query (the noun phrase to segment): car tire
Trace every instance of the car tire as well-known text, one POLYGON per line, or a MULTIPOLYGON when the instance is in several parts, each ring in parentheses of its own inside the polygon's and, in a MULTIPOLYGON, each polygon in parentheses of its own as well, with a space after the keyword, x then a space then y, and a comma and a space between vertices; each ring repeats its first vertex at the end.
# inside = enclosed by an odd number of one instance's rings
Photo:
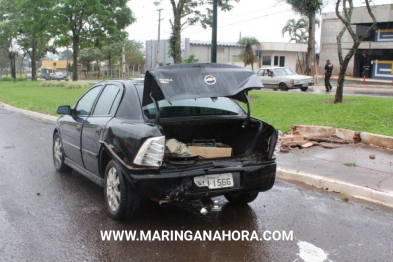
POLYGON ((300 87, 300 90, 304 92, 308 90, 308 87, 300 87))
POLYGON ((104 189, 105 201, 109 215, 113 218, 117 220, 121 220, 128 219, 135 215, 137 210, 140 205, 141 197, 137 193, 133 191, 130 184, 125 181, 120 168, 118 164, 114 161, 110 160, 106 167, 104 181, 104 189))
POLYGON ((284 83, 280 83, 279 86, 280 90, 283 91, 288 91, 288 86, 284 83))
POLYGON ((60 172, 70 172, 71 170, 71 168, 65 164, 64 159, 65 156, 60 137, 59 133, 56 133, 53 138, 53 142, 52 151, 54 165, 57 171, 60 172))
POLYGON ((259 192, 249 192, 251 193, 235 194, 225 194, 224 196, 231 204, 240 205, 244 205, 248 203, 253 202, 258 196, 259 192))

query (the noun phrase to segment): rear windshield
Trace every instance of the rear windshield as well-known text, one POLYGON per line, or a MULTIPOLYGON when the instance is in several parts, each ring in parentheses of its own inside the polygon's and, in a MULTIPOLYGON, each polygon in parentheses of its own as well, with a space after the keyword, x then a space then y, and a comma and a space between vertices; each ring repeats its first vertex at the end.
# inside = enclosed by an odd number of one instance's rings
MULTIPOLYGON (((158 102, 160 114, 160 118, 186 117, 199 116, 228 116, 233 115, 242 116, 247 114, 242 107, 235 101, 231 99, 224 97, 219 97, 217 98, 207 98, 187 99, 175 101, 169 101, 163 100, 158 102)), ((157 116, 155 115, 156 111, 153 103, 143 107, 143 112, 148 119, 153 119, 157 116)))
POLYGON ((288 68, 278 68, 274 70, 275 74, 278 76, 292 75, 296 74, 288 68))

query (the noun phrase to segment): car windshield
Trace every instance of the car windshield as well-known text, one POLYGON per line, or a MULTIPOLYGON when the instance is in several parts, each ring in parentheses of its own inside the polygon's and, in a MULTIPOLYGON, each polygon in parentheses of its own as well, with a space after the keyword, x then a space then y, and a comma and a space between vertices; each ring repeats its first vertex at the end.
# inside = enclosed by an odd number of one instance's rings
MULTIPOLYGON (((236 115, 244 116, 246 113, 242 107, 235 101, 231 99, 224 97, 219 97, 217 98, 205 98, 187 99, 175 101, 170 101, 162 100, 158 102, 160 113, 160 118, 184 117, 201 116, 206 116, 219 115, 223 116, 236 115)), ((156 110, 154 104, 150 104, 142 108, 143 112, 148 119, 153 119, 157 116, 155 114, 156 110)))
POLYGON ((288 68, 278 68, 274 70, 274 73, 278 76, 292 75, 296 74, 293 71, 288 68))

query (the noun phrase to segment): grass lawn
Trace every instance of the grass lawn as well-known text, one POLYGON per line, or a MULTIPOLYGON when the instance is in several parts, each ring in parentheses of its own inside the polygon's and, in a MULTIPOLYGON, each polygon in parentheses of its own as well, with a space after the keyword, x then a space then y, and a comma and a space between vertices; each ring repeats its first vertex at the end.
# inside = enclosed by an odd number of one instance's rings
MULTIPOLYGON (((334 94, 324 95, 316 95, 311 93, 275 92, 267 92, 253 91, 249 93, 251 104, 251 112, 253 116, 264 120, 285 132, 290 131, 292 124, 301 124, 338 127, 353 130, 393 136, 393 98, 388 98, 367 97, 353 96, 344 96, 344 103, 338 104, 333 104, 334 94)), ((39 87, 40 81, 26 81, 14 83, 5 81, 0 83, 0 101, 16 107, 54 115, 58 105, 69 105, 73 106, 77 100, 87 89, 67 89, 56 87, 39 87)))
POLYGON ((16 107, 52 115, 56 115, 56 110, 59 105, 69 105, 73 106, 78 99, 88 89, 68 89, 57 87, 40 87, 39 84, 43 81, 27 81, 12 83, 14 82, 5 81, 0 83, 0 101, 16 107))

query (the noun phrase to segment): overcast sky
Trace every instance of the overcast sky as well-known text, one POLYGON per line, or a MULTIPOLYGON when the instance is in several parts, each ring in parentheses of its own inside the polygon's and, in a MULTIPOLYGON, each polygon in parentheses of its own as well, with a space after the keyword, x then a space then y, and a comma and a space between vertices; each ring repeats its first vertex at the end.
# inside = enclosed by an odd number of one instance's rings
MULTIPOLYGON (((218 25, 217 40, 227 42, 235 42, 239 39, 239 35, 256 37, 260 42, 289 42, 289 35, 283 37, 281 32, 287 21, 293 18, 297 19, 300 17, 291 10, 291 6, 276 0, 240 0, 239 3, 234 3, 234 8, 229 12, 224 12, 218 11, 218 25)), ((162 7, 161 16, 161 39, 168 39, 170 35, 171 31, 169 20, 174 18, 169 0, 163 0, 159 8, 153 4, 154 0, 130 0, 129 5, 138 20, 127 28, 130 37, 128 38, 143 42, 147 40, 156 40, 158 36, 158 9, 162 7)), ((193 40, 211 41, 211 28, 205 29, 198 25, 188 27, 182 31, 182 38, 189 38, 193 40)), ((374 4, 392 4, 393 0, 373 0, 374 4)), ((328 5, 324 7, 323 12, 334 12, 334 5, 328 5)), ((365 5, 362 0, 354 0, 355 6, 365 5)), ((316 37, 317 42, 319 42, 320 34, 318 29, 316 37)))

